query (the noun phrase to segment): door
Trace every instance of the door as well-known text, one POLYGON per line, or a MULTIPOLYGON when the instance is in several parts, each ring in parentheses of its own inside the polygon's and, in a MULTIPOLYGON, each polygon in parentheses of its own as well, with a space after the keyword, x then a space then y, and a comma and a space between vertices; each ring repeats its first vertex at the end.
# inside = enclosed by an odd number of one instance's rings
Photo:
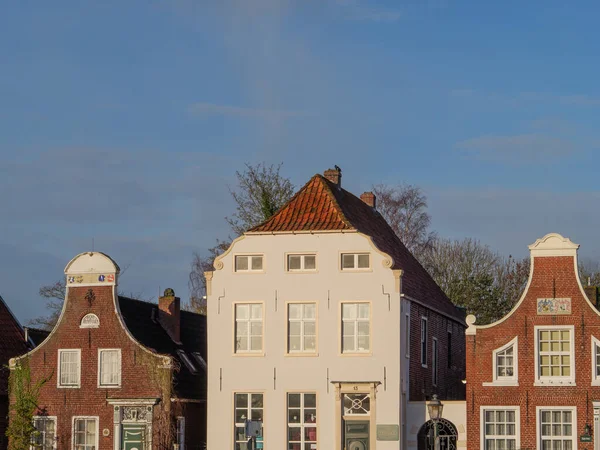
POLYGON ((122 425, 122 450, 145 450, 145 446, 146 426, 142 425, 133 424, 131 425, 122 425))
POLYGON ((369 437, 370 421, 358 421, 352 420, 350 421, 344 421, 344 436, 345 450, 369 450, 369 437))

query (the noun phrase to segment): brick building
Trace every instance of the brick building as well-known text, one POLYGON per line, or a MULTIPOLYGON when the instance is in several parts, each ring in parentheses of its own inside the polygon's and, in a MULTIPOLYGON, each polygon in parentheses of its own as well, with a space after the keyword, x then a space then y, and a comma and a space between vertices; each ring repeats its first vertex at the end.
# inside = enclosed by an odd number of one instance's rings
POLYGON ((180 300, 168 289, 158 305, 118 296, 117 291, 119 268, 107 255, 97 252, 79 254, 66 266, 67 288, 63 309, 57 324, 47 339, 39 346, 25 355, 11 361, 11 370, 29 367, 33 382, 45 379, 38 401, 39 409, 35 412, 34 424, 39 432, 33 437, 40 449, 69 449, 86 450, 107 449, 172 449, 175 442, 182 449, 197 450, 205 440, 205 400, 206 338, 205 317, 197 314, 180 311, 180 300))
POLYGON ((582 287, 578 274, 577 251, 579 246, 557 234, 548 234, 531 245, 531 272, 525 291, 513 310, 502 319, 490 325, 476 326, 474 316, 467 317, 467 397, 466 401, 468 422, 467 431, 468 449, 596 449, 600 448, 600 316, 597 306, 595 287, 582 287))
POLYGON ((377 450, 405 449, 416 444, 416 434, 428 419, 423 419, 412 434, 409 402, 419 402, 420 413, 426 410, 424 401, 437 393, 443 400, 464 399, 464 315, 450 301, 404 245, 378 211, 374 194, 367 192, 358 197, 342 188, 341 170, 328 169, 324 175, 316 174, 273 217, 239 237, 214 263, 215 271, 207 273, 209 344, 209 448, 220 450, 247 450, 249 423, 266 449, 377 450))

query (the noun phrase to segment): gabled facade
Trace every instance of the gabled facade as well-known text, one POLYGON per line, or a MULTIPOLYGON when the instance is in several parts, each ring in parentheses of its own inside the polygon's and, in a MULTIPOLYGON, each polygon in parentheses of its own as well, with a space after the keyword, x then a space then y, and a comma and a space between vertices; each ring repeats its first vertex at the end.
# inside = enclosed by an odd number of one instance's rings
POLYGON ((548 234, 531 245, 531 271, 527 286, 520 300, 509 314, 499 321, 485 326, 476 326, 474 316, 467 317, 467 387, 468 449, 555 449, 600 449, 600 318, 595 287, 583 287, 578 275, 577 252, 579 246, 558 234, 548 234))
POLYGON ((341 171, 328 169, 324 176, 316 175, 272 218, 241 236, 214 262, 215 270, 206 274, 208 283, 209 375, 208 448, 246 450, 249 436, 266 449, 377 450, 407 448, 410 439, 407 427, 408 400, 424 400, 437 393, 441 398, 464 398, 461 381, 464 377, 464 325, 462 313, 453 306, 376 210, 376 200, 372 193, 364 193, 360 199, 341 187, 341 171))
POLYGON ((206 332, 204 316, 180 312, 179 299, 168 289, 157 305, 117 296, 119 268, 111 258, 97 251, 79 254, 66 266, 67 291, 62 313, 55 328, 42 344, 25 355, 11 361, 11 371, 21 367, 30 370, 32 381, 47 380, 41 390, 33 423, 38 431, 32 439, 41 450, 68 449, 85 450, 108 449, 171 449, 176 442, 180 449, 197 449, 205 439, 205 406, 206 332))

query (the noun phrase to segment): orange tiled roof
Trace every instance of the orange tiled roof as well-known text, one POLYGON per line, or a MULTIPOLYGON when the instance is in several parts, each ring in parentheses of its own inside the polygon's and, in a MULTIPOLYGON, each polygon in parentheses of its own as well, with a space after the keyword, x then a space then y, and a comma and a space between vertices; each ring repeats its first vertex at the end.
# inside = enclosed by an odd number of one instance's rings
POLYGON ((384 219, 377 211, 349 192, 328 180, 320 174, 316 174, 281 209, 265 222, 249 230, 248 233, 292 232, 305 231, 357 231, 370 236, 378 249, 387 254, 393 259, 392 269, 402 269, 404 273, 402 279, 402 291, 406 295, 453 317, 462 322, 464 321, 464 314, 455 307, 423 267, 404 245, 384 219))

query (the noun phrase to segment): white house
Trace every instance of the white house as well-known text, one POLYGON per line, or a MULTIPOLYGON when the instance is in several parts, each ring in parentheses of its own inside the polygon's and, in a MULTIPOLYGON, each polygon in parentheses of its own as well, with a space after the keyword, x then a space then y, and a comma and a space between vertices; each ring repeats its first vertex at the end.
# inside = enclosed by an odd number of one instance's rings
POLYGON ((208 448, 212 450, 247 450, 248 434, 258 437, 254 448, 300 450, 387 450, 405 448, 417 438, 409 435, 408 401, 425 401, 435 394, 444 399, 464 399, 464 326, 463 313, 455 308, 377 212, 375 195, 366 192, 359 198, 341 188, 341 170, 329 170, 312 178, 276 215, 238 238, 214 263, 215 271, 207 273, 208 307, 208 448))

